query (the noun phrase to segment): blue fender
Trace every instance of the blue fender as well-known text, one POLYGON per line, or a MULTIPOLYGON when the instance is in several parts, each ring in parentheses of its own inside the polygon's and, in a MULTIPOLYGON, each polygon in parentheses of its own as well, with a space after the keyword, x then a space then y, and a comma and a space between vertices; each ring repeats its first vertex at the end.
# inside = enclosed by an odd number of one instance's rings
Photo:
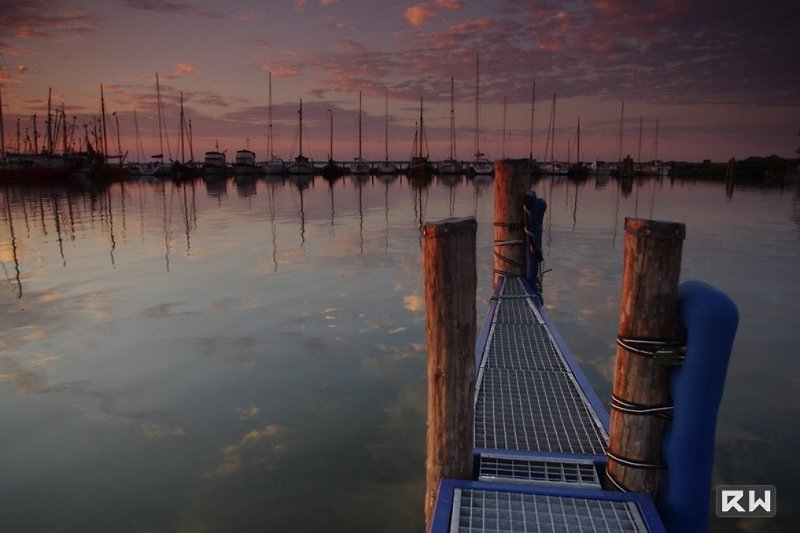
POLYGON ((727 295, 707 284, 696 280, 681 284, 679 292, 680 315, 687 334, 686 358, 684 364, 673 369, 670 380, 670 391, 674 406, 672 422, 667 427, 662 443, 662 455, 666 470, 662 475, 656 503, 668 531, 683 532, 706 531, 708 523, 717 414, 721 400, 730 356, 739 318, 737 307, 727 295))
POLYGON ((525 196, 524 201, 526 242, 526 278, 538 296, 541 298, 542 289, 540 281, 541 268, 543 259, 542 249, 543 221, 544 216, 547 206, 545 200, 537 197, 535 191, 528 191, 525 196))

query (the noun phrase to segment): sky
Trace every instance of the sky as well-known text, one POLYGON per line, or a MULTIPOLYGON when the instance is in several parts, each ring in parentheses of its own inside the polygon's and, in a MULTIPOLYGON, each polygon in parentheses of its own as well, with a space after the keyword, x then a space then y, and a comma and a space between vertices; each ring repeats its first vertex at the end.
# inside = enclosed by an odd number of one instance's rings
POLYGON ((196 159, 216 148, 229 154, 247 147, 266 160, 270 72, 272 80, 272 113, 276 155, 289 159, 298 153, 298 106, 303 100, 303 152, 316 160, 328 160, 331 120, 333 116, 333 157, 341 161, 358 156, 359 92, 362 96, 362 155, 368 159, 384 159, 387 116, 390 159, 410 158, 422 98, 424 128, 432 158, 449 156, 452 76, 454 89, 456 157, 470 160, 477 148, 492 158, 534 156, 541 160, 576 158, 579 144, 581 160, 616 160, 620 154, 643 160, 716 160, 772 155, 795 158, 800 142, 800 3, 796 0, 620 0, 510 1, 428 0, 421 2, 370 0, 230 0, 226 2, 175 0, 0 0, 0 75, 6 146, 15 149, 17 136, 33 138, 33 114, 43 133, 49 93, 53 108, 63 108, 78 137, 100 117, 102 84, 110 149, 119 144, 130 160, 145 160, 163 150, 165 157, 179 158, 180 95, 186 118, 192 122, 192 148, 196 159), (158 135, 157 95, 161 96, 165 134, 158 135), (476 99, 480 105, 476 129, 476 99))

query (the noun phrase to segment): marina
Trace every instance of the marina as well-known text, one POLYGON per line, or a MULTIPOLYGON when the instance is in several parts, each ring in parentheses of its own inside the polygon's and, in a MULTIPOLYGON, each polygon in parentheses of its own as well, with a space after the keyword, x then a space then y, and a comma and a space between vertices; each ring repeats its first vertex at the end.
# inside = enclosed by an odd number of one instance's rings
MULTIPOLYGON (((437 178, 420 188, 401 175, 382 180, 270 178, 171 181, 146 178, 86 189, 5 181, 1 184, 3 288, 2 422, 7 429, 0 456, 6 474, 4 527, 13 530, 174 528, 421 531, 425 472, 425 357, 419 229, 424 221, 456 216, 477 217, 478 319, 482 321, 491 303, 492 183, 487 181, 437 178), (42 497, 51 502, 46 513, 35 512, 42 497)), ((626 194, 617 180, 543 178, 533 185, 549 207, 544 219, 544 307, 607 413, 609 407, 624 217, 629 216, 682 220, 688 225, 682 279, 703 279, 723 289, 739 304, 742 315, 718 423, 714 484, 767 483, 781 487, 780 501, 791 501, 795 468, 779 459, 790 454, 797 431, 782 421, 798 416, 794 407, 781 401, 795 390, 793 309, 798 287, 800 196, 796 186, 739 186, 728 192, 723 182, 642 179, 626 194), (758 264, 733 259, 759 256, 758 264)), ((786 505, 769 526, 789 532, 796 518, 786 505)), ((711 518, 710 531, 727 531, 732 522, 711 518)))

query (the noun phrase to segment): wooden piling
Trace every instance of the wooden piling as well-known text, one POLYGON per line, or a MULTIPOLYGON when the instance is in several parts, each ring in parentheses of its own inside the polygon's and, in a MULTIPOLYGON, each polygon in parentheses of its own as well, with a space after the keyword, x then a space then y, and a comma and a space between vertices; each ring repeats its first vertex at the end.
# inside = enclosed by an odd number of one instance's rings
POLYGON ((474 217, 449 219, 423 225, 423 256, 428 364, 428 415, 425 510, 426 530, 430 528, 439 485, 442 478, 471 479, 474 430, 475 348, 477 324, 476 313, 476 236, 477 224, 474 217))
POLYGON ((682 247, 685 231, 684 224, 627 218, 625 222, 626 232, 615 369, 611 409, 607 472, 610 477, 610 485, 630 491, 646 492, 655 496, 661 464, 661 444, 665 421, 663 412, 653 411, 669 405, 669 363, 676 363, 672 347, 680 345, 683 337, 679 319, 678 292, 682 247))
POLYGON ((497 286, 500 276, 526 276, 526 256, 524 224, 524 196, 530 185, 529 159, 504 159, 495 161, 494 165, 495 197, 493 287, 497 286))

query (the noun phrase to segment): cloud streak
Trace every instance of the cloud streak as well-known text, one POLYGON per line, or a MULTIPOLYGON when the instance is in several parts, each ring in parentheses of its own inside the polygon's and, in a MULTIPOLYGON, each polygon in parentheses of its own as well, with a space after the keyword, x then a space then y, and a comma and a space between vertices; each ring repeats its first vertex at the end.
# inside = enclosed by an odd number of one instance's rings
POLYGON ((0 10, 0 38, 14 37, 26 41, 38 39, 48 39, 61 42, 85 36, 92 32, 99 26, 100 22, 96 16, 90 13, 74 7, 71 3, 57 0, 46 3, 39 0, 35 0, 27 2, 9 3, 0 10))

